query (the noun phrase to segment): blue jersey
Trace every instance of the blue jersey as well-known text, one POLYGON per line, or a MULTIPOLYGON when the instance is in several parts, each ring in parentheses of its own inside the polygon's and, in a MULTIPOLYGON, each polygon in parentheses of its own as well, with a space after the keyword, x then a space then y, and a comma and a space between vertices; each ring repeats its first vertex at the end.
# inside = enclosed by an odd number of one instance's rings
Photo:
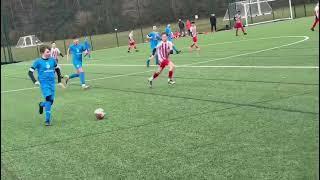
POLYGON ((69 46, 70 51, 72 55, 73 61, 82 62, 82 53, 87 49, 83 46, 85 45, 79 44, 73 44, 69 46))
POLYGON ((170 27, 168 25, 165 30, 165 32, 167 36, 169 41, 172 41, 172 32, 170 27))
POLYGON ((35 60, 32 66, 32 68, 38 71, 38 79, 41 83, 46 82, 54 83, 55 81, 55 69, 57 66, 56 60, 52 58, 46 59, 39 58, 35 60))
POLYGON ((86 39, 84 42, 84 45, 83 45, 86 50, 90 50, 90 45, 88 41, 86 39))
POLYGON ((159 33, 157 32, 152 32, 147 35, 150 37, 150 47, 152 51, 155 47, 156 48, 157 45, 161 38, 159 33))

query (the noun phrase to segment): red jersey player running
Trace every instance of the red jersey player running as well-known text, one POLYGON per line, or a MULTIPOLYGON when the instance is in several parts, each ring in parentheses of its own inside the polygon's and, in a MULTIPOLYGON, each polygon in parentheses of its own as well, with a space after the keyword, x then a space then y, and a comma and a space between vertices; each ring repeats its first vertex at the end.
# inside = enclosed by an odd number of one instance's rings
POLYGON ((317 5, 316 5, 314 10, 315 18, 314 22, 311 28, 312 31, 314 31, 314 29, 317 23, 319 23, 319 3, 318 1, 317 5))
POLYGON ((134 48, 137 53, 139 51, 137 50, 135 42, 133 38, 133 32, 132 30, 129 34, 129 42, 128 53, 130 53, 130 50, 134 48))
POLYGON ((236 28, 236 36, 238 36, 238 30, 240 27, 244 35, 248 35, 247 34, 244 29, 241 19, 240 11, 238 11, 238 13, 234 16, 235 24, 234 28, 236 28))
POLYGON ((193 42, 193 43, 190 47, 190 51, 194 50, 193 49, 194 46, 197 50, 200 50, 200 48, 197 43, 198 43, 197 32, 196 26, 194 21, 193 23, 192 21, 191 25, 190 30, 193 42))
POLYGON ((169 55, 172 54, 173 54, 173 43, 169 41, 167 41, 167 37, 166 33, 162 33, 162 41, 158 43, 158 45, 153 50, 153 52, 151 58, 153 58, 156 52, 158 55, 159 65, 158 69, 148 80, 151 89, 152 87, 152 81, 158 77, 166 66, 169 66, 168 83, 170 85, 176 84, 175 83, 175 81, 173 79, 173 75, 175 67, 174 63, 169 59, 169 55))

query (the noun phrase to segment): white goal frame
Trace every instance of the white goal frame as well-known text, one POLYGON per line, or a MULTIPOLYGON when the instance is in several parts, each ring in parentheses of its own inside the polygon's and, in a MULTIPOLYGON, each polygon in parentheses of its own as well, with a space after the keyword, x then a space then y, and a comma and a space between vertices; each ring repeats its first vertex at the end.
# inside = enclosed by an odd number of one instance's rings
POLYGON ((27 36, 20 37, 17 43, 16 48, 23 48, 32 47, 44 44, 34 35, 29 35, 27 36))
MULTIPOLYGON (((258 10, 259 14, 255 16, 260 16, 267 15, 271 14, 273 10, 271 8, 271 13, 261 13, 260 3, 263 2, 267 2, 265 3, 271 2, 275 2, 278 0, 257 0, 253 2, 250 1, 252 0, 246 0, 244 1, 233 2, 239 4, 240 4, 243 6, 244 12, 244 16, 241 17, 245 20, 245 26, 249 26, 261 24, 272 22, 280 21, 285 20, 292 20, 293 18, 292 5, 291 0, 288 0, 289 12, 289 17, 280 18, 271 20, 264 21, 253 23, 249 23, 248 19, 252 16, 249 14, 248 13, 248 7, 251 7, 248 5, 254 4, 258 4, 258 10)), ((228 9, 227 9, 224 20, 229 20, 234 17, 232 16, 234 15, 230 14, 230 19, 228 18, 226 18, 228 11, 228 9)))

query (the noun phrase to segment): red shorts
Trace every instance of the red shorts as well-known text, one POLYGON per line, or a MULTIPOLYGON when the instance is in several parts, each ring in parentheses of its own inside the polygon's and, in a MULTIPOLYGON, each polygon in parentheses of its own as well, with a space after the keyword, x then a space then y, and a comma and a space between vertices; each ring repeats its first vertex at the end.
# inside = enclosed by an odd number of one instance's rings
POLYGON ((242 28, 243 26, 241 22, 237 22, 234 27, 237 28, 242 28))
POLYGON ((164 59, 164 61, 163 59, 159 66, 163 69, 164 68, 168 65, 170 64, 168 63, 172 62, 168 59, 164 59))
POLYGON ((193 36, 193 42, 196 43, 197 43, 198 40, 196 35, 194 38, 193 36))
POLYGON ((135 44, 135 42, 133 41, 129 41, 129 46, 134 46, 135 44))

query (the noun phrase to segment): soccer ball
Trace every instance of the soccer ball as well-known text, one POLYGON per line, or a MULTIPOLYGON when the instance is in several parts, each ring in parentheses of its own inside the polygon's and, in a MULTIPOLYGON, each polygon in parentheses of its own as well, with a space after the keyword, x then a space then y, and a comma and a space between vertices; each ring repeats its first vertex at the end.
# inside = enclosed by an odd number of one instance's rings
POLYGON ((95 110, 94 113, 97 120, 101 120, 104 119, 105 113, 103 109, 101 108, 99 108, 95 110))

